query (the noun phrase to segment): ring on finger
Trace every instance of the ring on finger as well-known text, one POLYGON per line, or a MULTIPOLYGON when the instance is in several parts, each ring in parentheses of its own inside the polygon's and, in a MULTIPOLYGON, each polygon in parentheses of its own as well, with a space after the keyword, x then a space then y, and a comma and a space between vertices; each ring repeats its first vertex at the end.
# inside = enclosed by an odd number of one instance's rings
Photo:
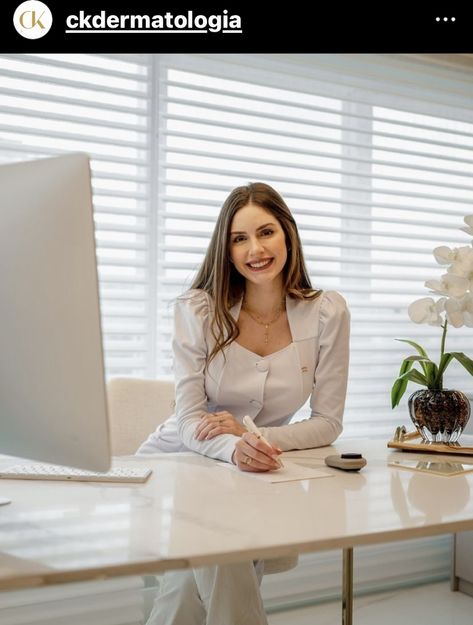
POLYGON ((252 460, 252 457, 250 456, 246 456, 245 460, 244 461, 245 464, 250 465, 252 460))

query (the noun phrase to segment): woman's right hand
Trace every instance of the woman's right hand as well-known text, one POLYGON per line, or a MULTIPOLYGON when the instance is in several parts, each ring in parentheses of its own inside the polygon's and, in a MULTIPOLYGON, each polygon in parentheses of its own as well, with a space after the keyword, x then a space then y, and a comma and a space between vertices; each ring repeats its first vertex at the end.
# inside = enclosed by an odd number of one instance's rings
POLYGON ((277 458, 282 452, 279 448, 273 447, 264 442, 254 434, 246 432, 235 445, 235 449, 232 456, 232 462, 237 465, 240 470, 254 472, 264 472, 279 469, 280 465, 277 458))

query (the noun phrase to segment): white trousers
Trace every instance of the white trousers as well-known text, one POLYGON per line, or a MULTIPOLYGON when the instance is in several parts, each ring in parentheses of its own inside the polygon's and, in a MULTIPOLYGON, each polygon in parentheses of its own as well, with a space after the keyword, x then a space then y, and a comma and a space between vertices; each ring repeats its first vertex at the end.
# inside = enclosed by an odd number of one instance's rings
POLYGON ((146 625, 268 625, 259 589, 263 573, 264 561, 257 561, 182 570, 165 572, 162 578, 152 611, 146 625))

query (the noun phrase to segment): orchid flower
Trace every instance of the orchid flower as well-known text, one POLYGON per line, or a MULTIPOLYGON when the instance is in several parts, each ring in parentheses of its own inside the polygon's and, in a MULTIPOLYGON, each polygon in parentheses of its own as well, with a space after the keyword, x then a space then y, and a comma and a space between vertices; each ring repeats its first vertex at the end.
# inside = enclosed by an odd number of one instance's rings
MULTIPOLYGON (((408 308, 409 317, 413 322, 439 326, 442 330, 439 363, 432 361, 423 347, 412 340, 398 339, 409 344, 416 349, 416 353, 404 359, 398 376, 393 385, 391 393, 392 407, 397 406, 405 391, 409 380, 431 389, 443 389, 443 373, 454 358, 473 376, 473 360, 461 352, 445 352, 445 346, 448 323, 454 327, 473 327, 473 240, 471 245, 452 249, 446 246, 438 246, 432 251, 438 264, 448 266, 446 273, 436 280, 426 280, 425 285, 433 294, 443 296, 436 300, 432 297, 425 297, 412 302, 408 308), (417 362, 421 370, 414 367, 417 362)), ((464 218, 465 226, 460 229, 473 236, 473 214, 464 218)))
POLYGON ((460 299, 447 298, 444 304, 447 319, 449 323, 455 327, 461 327, 464 325, 468 327, 473 327, 473 294, 469 293, 460 299))
POLYGON ((456 257, 456 249, 452 249, 446 246, 439 246, 434 249, 433 252, 435 258, 438 264, 444 265, 452 263, 456 257))
POLYGON ((446 298, 442 298, 436 302, 431 297, 427 297, 415 301, 408 307, 408 313, 411 320, 416 323, 426 323, 435 326, 442 326, 443 320, 440 313, 444 311, 444 307, 443 304, 446 298))
POLYGON ((439 294, 458 298, 464 296, 468 290, 470 285, 468 278, 463 277, 450 273, 442 275, 440 281, 436 280, 429 280, 424 283, 426 287, 439 294))
POLYGON ((464 217, 464 221, 467 225, 466 227, 462 227, 461 230, 462 230, 468 234, 473 235, 473 215, 469 215, 469 216, 464 217))

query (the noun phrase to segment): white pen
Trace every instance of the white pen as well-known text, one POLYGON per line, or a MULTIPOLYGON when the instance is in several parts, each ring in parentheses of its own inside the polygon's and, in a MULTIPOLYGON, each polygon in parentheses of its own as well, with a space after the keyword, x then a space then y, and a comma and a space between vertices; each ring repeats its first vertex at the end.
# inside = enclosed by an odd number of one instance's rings
MULTIPOLYGON (((243 423, 246 428, 249 432, 254 434, 265 443, 269 446, 272 447, 272 446, 263 435, 252 419, 248 414, 243 417, 243 423)), ((278 463, 280 468, 284 466, 282 462, 279 458, 274 458, 277 463, 278 463)))

